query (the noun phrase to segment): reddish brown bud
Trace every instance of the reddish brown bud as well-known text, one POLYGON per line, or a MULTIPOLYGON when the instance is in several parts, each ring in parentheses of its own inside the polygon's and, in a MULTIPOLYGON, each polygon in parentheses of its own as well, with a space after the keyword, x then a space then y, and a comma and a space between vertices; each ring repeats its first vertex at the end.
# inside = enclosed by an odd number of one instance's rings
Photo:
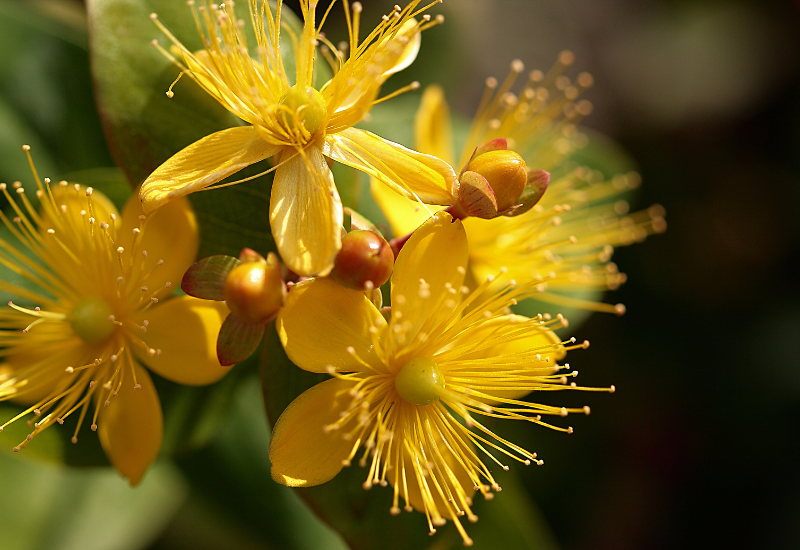
POLYGON ((389 279, 393 267, 394 255, 390 246, 381 236, 374 232, 365 230, 357 230, 346 234, 342 238, 342 247, 335 260, 334 267, 330 275, 339 285, 358 290, 369 290, 380 287, 389 279))
POLYGON ((225 300, 228 307, 234 315, 246 324, 256 325, 265 323, 272 319, 283 304, 285 295, 285 286, 277 260, 271 253, 266 261, 252 261, 240 264, 229 272, 225 281, 224 294, 225 300))

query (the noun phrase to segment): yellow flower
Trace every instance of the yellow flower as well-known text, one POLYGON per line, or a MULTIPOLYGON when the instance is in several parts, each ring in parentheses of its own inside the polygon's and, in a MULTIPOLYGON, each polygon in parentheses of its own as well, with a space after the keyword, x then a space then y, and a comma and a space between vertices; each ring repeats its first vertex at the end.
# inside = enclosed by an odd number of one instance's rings
MULTIPOLYGON (((255 28, 259 58, 251 58, 243 31, 230 3, 199 7, 195 13, 206 49, 192 54, 153 16, 154 20, 183 56, 183 63, 162 50, 210 95, 250 126, 230 128, 205 137, 176 154, 146 179, 139 194, 146 212, 158 207, 171 199, 206 188, 253 163, 272 157, 276 171, 270 199, 270 223, 279 253, 289 268, 301 275, 328 274, 341 244, 342 205, 326 158, 366 172, 395 191, 425 203, 446 205, 453 202, 451 190, 457 179, 449 165, 434 157, 421 154, 354 127, 378 101, 380 86, 392 74, 410 65, 418 52, 421 31, 439 22, 424 14, 420 23, 413 18, 428 8, 417 9, 418 0, 401 9, 397 6, 363 41, 359 41, 361 4, 344 2, 349 35, 348 54, 332 45, 320 32, 325 19, 316 27, 316 2, 301 0, 304 23, 301 35, 296 37, 289 27, 281 24, 281 0, 274 12, 266 1, 250 0, 250 9, 255 28), (287 75, 280 45, 280 31, 288 32, 294 44, 296 76, 287 75), (330 80, 317 87, 316 57, 319 43, 323 44, 322 52, 335 74, 330 80)), ((396 93, 417 87, 417 82, 396 93)))
MULTIPOLYGON (((593 81, 589 74, 581 73, 573 83, 562 72, 574 61, 571 52, 562 52, 556 65, 546 74, 533 70, 522 91, 515 95, 509 91, 523 70, 521 61, 514 61, 509 77, 500 86, 493 78, 487 79, 487 88, 471 127, 458 166, 465 164, 477 146, 492 139, 506 138, 509 148, 520 153, 530 169, 551 171, 550 184, 544 196, 532 210, 517 217, 501 217, 490 220, 467 218, 464 223, 470 246, 470 271, 477 281, 506 265, 510 276, 521 281, 539 280, 541 291, 533 298, 538 301, 591 310, 624 313, 624 306, 593 301, 597 293, 616 288, 626 280, 610 260, 614 247, 628 245, 665 230, 664 209, 659 205, 631 214, 623 195, 640 184, 639 174, 631 173, 604 180, 599 173, 570 161, 572 154, 585 143, 587 137, 578 131, 576 124, 591 111, 591 103, 576 98, 593 81)), ((451 163, 455 162, 449 112, 441 87, 431 86, 425 90, 415 125, 416 147, 423 152, 435 155, 451 163)), ((419 204, 387 192, 373 183, 372 192, 391 224, 396 236, 408 233, 430 216, 419 204)))
POLYGON ((535 454, 498 436, 479 420, 481 416, 520 420, 552 427, 542 419, 544 415, 566 416, 569 412, 588 413, 588 408, 568 409, 519 400, 528 392, 577 389, 566 381, 577 373, 556 364, 568 350, 589 345, 558 341, 551 329, 560 326, 562 319, 528 318, 511 314, 508 307, 536 290, 530 285, 516 285, 511 280, 501 291, 485 297, 489 279, 471 293, 463 285, 468 252, 465 230, 447 213, 439 212, 414 233, 399 254, 392 278, 392 307, 388 322, 363 292, 347 289, 328 279, 312 279, 293 286, 277 319, 277 329, 289 359, 307 371, 332 374, 334 378, 316 385, 293 400, 275 424, 270 445, 273 479, 288 486, 311 486, 329 481, 361 451, 360 464, 368 467, 365 489, 376 484, 393 487, 392 515, 400 513, 401 499, 406 510, 416 509, 426 513, 431 533, 448 518, 454 522, 466 545, 472 543, 459 519, 478 520, 471 508, 475 489, 488 498, 501 489, 483 457, 507 470, 506 462, 540 463, 535 454))
POLYGON ((0 401, 10 400, 26 407, 24 411, 2 424, 1 428, 30 415, 34 415, 33 431, 13 450, 18 451, 55 422, 62 424, 77 416, 72 440, 74 444, 83 423, 89 418, 112 465, 135 486, 159 453, 163 434, 162 413, 154 385, 145 367, 174 382, 196 385, 212 383, 228 372, 216 361, 216 337, 227 311, 223 304, 186 297, 170 299, 172 281, 178 282, 197 254, 198 238, 196 219, 186 198, 173 202, 156 215, 145 218, 134 194, 120 214, 107 198, 91 189, 63 181, 51 188, 48 178, 42 184, 34 168, 40 211, 35 211, 19 181, 0 188, 16 214, 10 219, 0 211, 0 218, 14 240, 0 239, 0 264, 30 284, 23 287, 8 281, 0 281, 0 290, 31 306, 12 303, 0 312, 0 401))

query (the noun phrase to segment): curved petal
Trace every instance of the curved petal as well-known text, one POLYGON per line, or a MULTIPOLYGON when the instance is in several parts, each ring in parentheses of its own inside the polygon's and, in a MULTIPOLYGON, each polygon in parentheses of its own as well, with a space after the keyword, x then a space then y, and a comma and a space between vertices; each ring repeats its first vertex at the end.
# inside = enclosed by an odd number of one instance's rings
POLYGON ((457 177, 451 166, 440 159, 411 150, 399 144, 388 141, 372 133, 354 128, 349 128, 340 132, 326 136, 323 153, 331 158, 368 174, 405 196, 428 204, 451 205, 455 200, 451 191, 457 186, 457 177))
POLYGON ((397 33, 396 37, 411 35, 397 58, 391 67, 383 72, 382 77, 385 78, 406 68, 414 62, 420 49, 421 41, 421 35, 417 28, 418 23, 416 19, 410 18, 401 26, 397 33))
MULTIPOLYGON (((50 188, 53 200, 43 200, 40 212, 41 220, 39 224, 39 232, 43 235, 51 229, 60 235, 74 235, 76 228, 83 228, 86 223, 86 216, 82 216, 81 212, 88 213, 89 217, 95 218, 97 223, 104 222, 110 223, 112 215, 118 215, 117 207, 101 192, 93 190, 91 197, 87 198, 87 188, 79 184, 73 184, 65 186, 51 184, 50 188), (55 208, 62 209, 56 213, 55 208)), ((50 255, 49 264, 56 266, 67 266, 76 264, 71 250, 65 250, 60 241, 50 238, 44 238, 41 242, 50 255)), ((64 271, 72 275, 74 270, 66 269, 64 271)))
POLYGON ((451 122, 449 109, 445 98, 443 89, 437 85, 430 85, 424 90, 419 108, 415 117, 414 135, 415 139, 415 148, 422 153, 433 155, 451 164, 455 163, 451 122))
POLYGON ((338 379, 331 379, 316 385, 303 393, 288 405, 275 424, 270 440, 269 451, 272 478, 277 482, 292 487, 314 486, 328 481, 337 475, 343 466, 342 461, 347 458, 354 442, 344 440, 336 431, 326 434, 323 430, 324 426, 334 423, 340 418, 340 414, 349 404, 352 399, 347 392, 353 387, 353 383, 338 379))
POLYGON ((320 148, 312 145, 281 164, 276 173, 272 187, 270 203, 270 224, 279 254, 289 269, 302 276, 327 275, 332 268, 335 257, 341 247, 341 228, 343 220, 342 204, 330 170, 320 148))
POLYGON ((270 157, 280 151, 281 146, 270 144, 260 138, 253 126, 245 126, 226 129, 207 136, 190 145, 171 157, 152 173, 141 186, 139 196, 145 212, 149 212, 165 204, 171 200, 203 189, 250 165, 270 157))
POLYGON ((401 249, 395 264, 391 286, 391 294, 393 314, 396 308, 402 311, 405 322, 409 323, 410 335, 415 334, 427 319, 440 313, 445 314, 450 313, 441 309, 441 298, 449 293, 448 286, 457 292, 463 283, 468 257, 468 244, 462 224, 444 212, 440 212, 417 229, 401 249))
POLYGON ((286 302, 276 318, 276 329, 286 352, 291 361, 301 368, 311 372, 325 372, 329 365, 340 371, 357 371, 363 369, 352 354, 347 351, 347 347, 353 347, 357 357, 380 369, 380 361, 376 357, 369 331, 373 324, 380 330, 386 325, 385 321, 370 300, 361 292, 345 288, 330 279, 312 279, 293 286, 287 296, 286 302))
POLYGON ((137 346, 132 349, 139 360, 156 373, 175 382, 190 385, 203 385, 215 382, 230 370, 220 365, 217 358, 216 345, 217 337, 223 322, 229 312, 224 303, 198 299, 188 296, 184 296, 161 303, 147 311, 143 316, 149 321, 147 332, 142 337, 149 347, 162 352, 152 355, 137 346))
POLYGON ((27 379, 26 384, 12 384, 14 394, 0 384, 0 393, 4 394, 2 399, 8 399, 18 404, 33 405, 57 393, 69 385, 69 379, 63 376, 66 366, 78 366, 86 362, 87 348, 86 344, 77 338, 64 323, 53 323, 39 326, 36 335, 42 339, 31 339, 30 343, 23 341, 22 345, 15 346, 0 365, 0 379, 3 383, 10 379, 12 374, 16 374, 19 379, 27 379))
POLYGON ((393 190, 374 178, 370 178, 370 182, 372 195, 391 225, 394 236, 399 237, 406 235, 418 227, 431 217, 431 213, 439 210, 443 207, 435 206, 424 207, 419 202, 411 200, 393 190))
MULTIPOLYGON (((72 222, 77 227, 81 227, 84 223, 80 212, 87 209, 87 202, 86 187, 80 184, 78 190, 72 184, 67 186, 51 185, 51 193, 56 206, 67 205, 66 211, 72 218, 72 222)), ((110 222, 111 214, 118 215, 119 213, 113 203, 101 191, 93 190, 91 197, 91 205, 92 211, 90 215, 94 217, 100 222, 110 222)), ((52 203, 48 201, 40 213, 42 221, 39 225, 42 232, 52 227, 52 223, 60 223, 51 219, 52 203)), ((56 217, 62 219, 63 213, 56 217)))
MULTIPOLYGON (((566 357, 566 351, 561 343, 562 339, 553 330, 543 329, 531 329, 519 334, 519 323, 529 319, 520 315, 514 315, 513 321, 507 316, 495 318, 474 327, 459 337, 475 344, 474 350, 450 361, 454 365, 458 365, 460 361, 496 358, 499 370, 505 370, 507 364, 511 361, 518 363, 513 367, 533 370, 550 368, 566 357), (491 339, 497 339, 498 343, 486 346, 491 339), (539 361, 536 355, 540 355, 539 361)), ((484 386, 481 391, 493 396, 509 399, 518 399, 530 393, 530 388, 519 387, 510 389, 488 389, 484 386)), ((497 378, 497 387, 504 388, 509 386, 507 376, 497 378)), ((483 386, 491 385, 492 381, 481 377, 479 384, 483 386)), ((447 365, 441 367, 446 370, 447 365)))
POLYGON ((157 457, 161 446, 163 435, 163 423, 161 406, 153 382, 145 369, 135 363, 131 366, 134 369, 137 383, 141 385, 141 389, 134 389, 134 382, 126 377, 118 393, 107 408, 101 408, 102 412, 98 424, 100 442, 113 466, 134 486, 139 483, 150 465, 157 457))
POLYGON ((173 289, 165 287, 168 281, 174 288, 179 285, 185 272, 195 260, 199 246, 199 235, 198 224, 189 200, 183 197, 169 203, 150 215, 143 224, 138 217, 144 214, 141 203, 134 194, 125 204, 122 215, 122 224, 116 239, 124 248, 134 250, 136 254, 147 252, 142 269, 153 272, 146 279, 147 285, 157 298, 163 298, 171 293, 173 289), (136 238, 136 243, 134 248, 134 228, 143 228, 136 238), (153 270, 162 259, 164 263, 153 270))

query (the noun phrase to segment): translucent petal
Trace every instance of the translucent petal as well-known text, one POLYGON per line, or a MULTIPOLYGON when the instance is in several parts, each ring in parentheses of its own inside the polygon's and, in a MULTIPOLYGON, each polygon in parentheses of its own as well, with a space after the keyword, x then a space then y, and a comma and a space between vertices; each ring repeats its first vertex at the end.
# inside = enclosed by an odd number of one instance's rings
POLYGON ((424 223, 409 239, 402 248, 396 261, 392 281, 391 295, 393 312, 397 309, 402 312, 404 321, 410 324, 407 340, 414 336, 424 322, 431 317, 448 314, 446 308, 442 308, 442 300, 451 294, 447 285, 457 293, 463 283, 468 257, 468 246, 465 232, 460 221, 454 220, 448 213, 440 212, 432 219, 424 223))
POLYGON ((98 421, 99 438, 103 448, 114 467, 134 486, 139 483, 150 465, 158 455, 163 435, 163 423, 161 406, 153 382, 145 369, 134 363, 133 367, 140 389, 134 389, 134 384, 129 371, 117 395, 112 400, 108 407, 101 407, 101 415, 98 421))
POLYGON ((322 428, 339 420, 339 413, 349 405, 352 399, 347 393, 354 384, 338 379, 331 379, 316 385, 303 393, 288 406, 278 419, 273 429, 269 449, 269 457, 272 465, 271 473, 274 480, 285 485, 293 487, 314 486, 328 481, 337 475, 343 466, 342 462, 347 456, 354 443, 346 441, 336 431, 326 434, 322 428))
POLYGON ((270 203, 270 224, 279 254, 289 269, 302 276, 327 275, 332 268, 335 257, 341 247, 341 229, 343 218, 342 204, 330 170, 319 147, 310 146, 285 162, 277 169, 272 188, 270 203))
POLYGON ((252 126, 225 129, 207 136, 188 146, 173 156, 153 172, 142 185, 138 195, 147 213, 171 200, 205 188, 250 165, 265 159, 279 152, 281 146, 269 144, 260 138, 252 126))
POLYGON ((370 182, 372 195, 391 225, 392 230, 395 237, 401 237, 411 232, 431 217, 431 213, 438 211, 444 207, 432 205, 425 207, 418 202, 410 199, 394 191, 376 179, 371 177, 370 182))
POLYGON ((133 348, 135 354, 149 368, 158 374, 175 382, 190 385, 202 385, 214 383, 230 370, 221 366, 217 358, 216 346, 217 336, 224 320, 229 312, 224 303, 184 296, 161 303, 144 313, 143 317, 149 321, 147 332, 141 336, 148 346, 162 352, 151 355, 137 346, 133 348))
POLYGON ((457 183, 456 174, 447 163, 435 157, 416 152, 396 143, 391 142, 369 132, 354 128, 349 128, 338 133, 326 136, 323 153, 328 157, 366 173, 407 197, 429 204, 451 205, 454 201, 452 191, 457 183))
POLYGON ((300 368, 313 372, 326 372, 326 366, 333 366, 336 370, 357 371, 364 369, 346 349, 352 346, 359 358, 378 368, 380 363, 375 355, 369 332, 372 319, 380 330, 386 325, 385 321, 370 300, 361 292, 345 288, 330 279, 314 279, 293 286, 288 294, 284 307, 280 310, 276 322, 276 328, 287 355, 300 368))
POLYGON ((150 214, 144 225, 144 230, 135 236, 132 230, 143 227, 139 217, 144 214, 141 203, 135 195, 129 198, 123 209, 121 230, 117 233, 116 243, 128 250, 133 250, 137 256, 147 253, 141 264, 145 272, 153 270, 145 281, 152 294, 159 298, 165 297, 180 285, 184 273, 192 264, 196 258, 199 245, 198 224, 188 199, 182 197, 167 204, 158 210, 150 214), (171 283, 171 288, 164 288, 167 282, 171 283), (157 266, 159 260, 163 260, 163 265, 157 266), (136 241, 134 250, 134 236, 136 241))
POLYGON ((421 34, 416 32, 417 22, 415 18, 410 18, 399 29, 397 36, 407 36, 409 33, 414 32, 393 65, 383 73, 383 79, 406 68, 412 64, 416 58, 420 49, 421 41, 421 34))
POLYGON ((443 89, 437 85, 430 85, 424 90, 419 108, 416 114, 414 131, 415 141, 414 145, 417 150, 423 153, 435 156, 453 165, 456 161, 453 150, 453 143, 452 128, 449 109, 445 98, 443 89))

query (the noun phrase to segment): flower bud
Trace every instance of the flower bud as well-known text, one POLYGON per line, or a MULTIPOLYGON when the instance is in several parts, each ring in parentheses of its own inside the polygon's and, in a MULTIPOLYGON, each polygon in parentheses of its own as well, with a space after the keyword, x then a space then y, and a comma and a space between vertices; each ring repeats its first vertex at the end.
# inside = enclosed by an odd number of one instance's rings
POLYGON ((331 276, 337 283, 348 288, 359 290, 370 290, 381 286, 389 279, 393 267, 394 255, 390 246, 382 237, 373 231, 363 230, 357 230, 346 234, 342 238, 342 247, 335 260, 331 276))
POLYGON ((225 301, 232 314, 247 324, 254 325, 264 324, 275 316, 284 303, 285 287, 280 268, 274 254, 269 254, 267 261, 255 261, 243 263, 234 268, 229 272, 225 281, 224 290, 225 301))
POLYGON ((528 174, 526 163, 519 154, 512 150, 491 150, 472 158, 465 170, 477 173, 484 177, 494 193, 499 214, 516 204, 526 185, 528 174))

